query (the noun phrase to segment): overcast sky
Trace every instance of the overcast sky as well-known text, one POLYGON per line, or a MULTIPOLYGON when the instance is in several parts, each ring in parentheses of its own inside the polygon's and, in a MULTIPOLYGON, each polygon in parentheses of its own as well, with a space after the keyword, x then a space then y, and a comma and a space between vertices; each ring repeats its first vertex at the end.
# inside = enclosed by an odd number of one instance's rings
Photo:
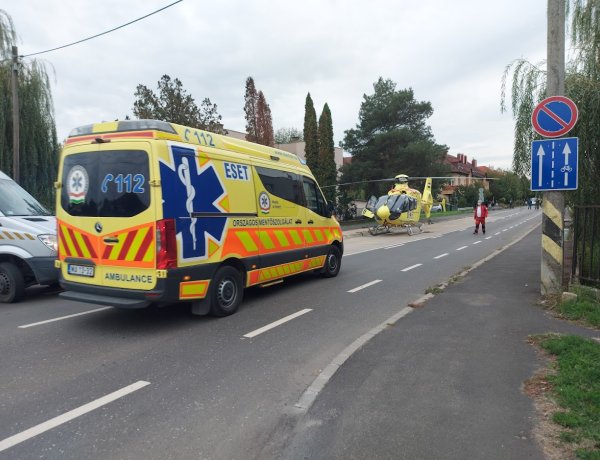
MULTIPOLYGON (((336 146, 343 139, 344 131, 355 127, 363 94, 373 94, 373 84, 380 76, 394 80, 398 89, 413 88, 416 100, 430 102, 435 112, 429 120, 436 142, 447 145, 451 154, 463 153, 481 165, 511 168, 514 124, 511 113, 500 113, 501 78, 506 65, 521 57, 536 63, 546 59, 546 0, 511 0, 493 1, 471 0, 306 0, 293 2, 282 0, 229 0, 215 1, 185 0, 157 14, 112 33, 66 48, 34 57, 45 62, 51 77, 58 134, 61 142, 75 126, 132 115, 135 87, 141 83, 154 90, 163 73, 178 78, 198 103, 207 96, 216 103, 226 128, 244 131, 243 99, 246 77, 252 76, 258 89, 263 91, 271 108, 275 131, 281 127, 303 129, 305 95, 310 91, 318 116, 327 102, 332 113, 336 146)), ((117 27, 169 4, 175 0, 0 0, 0 7, 12 17, 19 37, 19 54, 25 55, 64 45, 117 27)))

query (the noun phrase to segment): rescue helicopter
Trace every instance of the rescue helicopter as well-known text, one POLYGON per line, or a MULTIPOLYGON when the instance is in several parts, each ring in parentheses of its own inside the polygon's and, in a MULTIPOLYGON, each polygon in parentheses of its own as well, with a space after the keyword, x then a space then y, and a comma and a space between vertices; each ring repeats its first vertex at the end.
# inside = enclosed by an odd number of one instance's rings
POLYGON ((403 173, 394 177, 394 184, 387 194, 379 197, 371 196, 367 203, 362 215, 375 220, 375 225, 369 228, 369 234, 374 235, 390 232, 393 227, 405 228, 409 235, 422 231, 421 212, 422 210, 429 222, 433 198, 431 190, 432 178, 427 176, 423 193, 408 186, 409 177, 403 173))

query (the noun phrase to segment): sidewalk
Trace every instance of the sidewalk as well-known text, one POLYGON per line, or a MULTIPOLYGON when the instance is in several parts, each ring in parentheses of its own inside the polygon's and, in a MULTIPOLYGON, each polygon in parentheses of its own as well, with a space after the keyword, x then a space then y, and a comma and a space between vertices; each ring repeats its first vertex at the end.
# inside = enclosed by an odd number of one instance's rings
POLYGON ((523 384, 542 364, 526 340, 529 335, 550 332, 598 336, 596 332, 554 319, 536 304, 540 296, 540 254, 541 226, 499 255, 470 272, 463 280, 451 285, 444 291, 376 336, 350 357, 331 379, 298 424, 295 435, 282 458, 347 459, 543 459, 542 451, 531 434, 536 416, 532 402, 522 391, 523 384))

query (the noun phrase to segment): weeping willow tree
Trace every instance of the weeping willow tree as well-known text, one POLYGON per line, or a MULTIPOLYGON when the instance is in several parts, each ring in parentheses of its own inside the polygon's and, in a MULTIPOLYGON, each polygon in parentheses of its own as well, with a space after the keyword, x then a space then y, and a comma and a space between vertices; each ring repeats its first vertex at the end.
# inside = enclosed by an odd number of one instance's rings
MULTIPOLYGON (((574 101, 579 111, 579 120, 568 136, 579 137, 578 171, 579 183, 578 190, 567 193, 566 199, 571 204, 600 204, 600 13, 600 0, 566 0, 566 14, 568 29, 570 33, 571 56, 566 65, 565 80, 565 95, 574 101)), ((532 63, 520 58, 507 66, 502 79, 501 110, 508 110, 507 98, 510 99, 510 108, 515 120, 515 134, 513 168, 516 173, 529 175, 531 164, 531 141, 538 138, 531 125, 531 115, 536 105, 546 97, 546 62, 532 63), (510 79, 510 94, 507 88, 510 79)))
MULTIPOLYGON (((17 67, 18 76, 20 145, 19 149, 20 185, 49 207, 53 209, 53 183, 55 179, 58 160, 58 147, 53 105, 48 75, 43 64, 36 60, 32 60, 26 63, 19 60, 17 67)), ((17 37, 12 20, 5 11, 0 10, 0 170, 11 176, 13 171, 13 132, 11 75, 12 69, 12 48, 16 43, 17 37)))

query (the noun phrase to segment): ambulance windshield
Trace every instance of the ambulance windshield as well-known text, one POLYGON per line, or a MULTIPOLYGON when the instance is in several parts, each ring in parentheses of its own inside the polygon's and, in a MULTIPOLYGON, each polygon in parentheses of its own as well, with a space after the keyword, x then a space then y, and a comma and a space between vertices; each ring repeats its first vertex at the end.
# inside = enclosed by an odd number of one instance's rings
POLYGON ((70 155, 65 158, 63 166, 61 194, 61 206, 69 214, 75 216, 100 217, 132 217, 146 210, 150 204, 149 168, 148 155, 145 151, 137 150, 117 150, 107 151, 103 150, 99 152, 87 152, 70 155))
POLYGON ((14 181, 6 179, 0 179, 0 212, 5 216, 43 216, 52 214, 42 206, 36 199, 23 189, 14 181))

